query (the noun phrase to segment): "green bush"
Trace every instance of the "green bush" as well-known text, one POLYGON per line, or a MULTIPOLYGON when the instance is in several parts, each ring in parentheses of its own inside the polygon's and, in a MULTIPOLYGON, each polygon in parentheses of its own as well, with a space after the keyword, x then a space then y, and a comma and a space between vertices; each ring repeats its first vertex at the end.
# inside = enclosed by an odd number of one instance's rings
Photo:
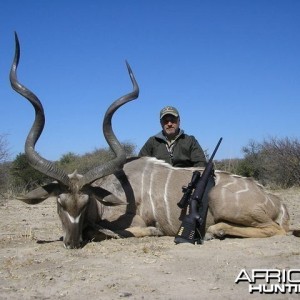
MULTIPOLYGON (((10 177, 9 181, 10 189, 16 192, 27 191, 37 187, 37 186, 51 182, 54 179, 52 179, 31 167, 29 164, 25 154, 20 153, 11 164, 9 169, 10 177)), ((113 152, 108 148, 100 148, 81 156, 71 152, 64 154, 55 164, 69 174, 77 170, 80 174, 84 174, 91 169, 106 161, 112 160, 115 156, 113 152)), ((135 154, 135 145, 128 143, 122 144, 128 157, 135 154)))
POLYGON ((15 191, 27 191, 35 188, 40 185, 51 181, 51 178, 32 168, 29 164, 25 154, 20 152, 11 164, 10 169, 10 184, 11 188, 15 191))
MULTIPOLYGON (((79 174, 84 174, 90 170, 90 169, 94 168, 107 161, 112 160, 115 156, 111 149, 107 148, 100 148, 90 152, 86 153, 83 155, 77 155, 71 152, 63 155, 57 163, 59 167, 63 168, 67 173, 71 173, 77 170, 79 174)), ((126 156, 129 157, 135 155, 135 150, 136 146, 132 144, 128 143, 124 143, 121 145, 125 148, 126 156)))

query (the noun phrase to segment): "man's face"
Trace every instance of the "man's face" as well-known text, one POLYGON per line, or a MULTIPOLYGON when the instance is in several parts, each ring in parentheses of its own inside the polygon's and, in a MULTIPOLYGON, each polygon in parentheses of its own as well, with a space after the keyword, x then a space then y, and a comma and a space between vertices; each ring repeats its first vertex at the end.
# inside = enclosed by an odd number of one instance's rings
POLYGON ((179 117, 176 117, 170 114, 166 114, 161 120, 161 125, 164 133, 167 137, 168 139, 173 138, 178 134, 180 124, 180 120, 179 117))

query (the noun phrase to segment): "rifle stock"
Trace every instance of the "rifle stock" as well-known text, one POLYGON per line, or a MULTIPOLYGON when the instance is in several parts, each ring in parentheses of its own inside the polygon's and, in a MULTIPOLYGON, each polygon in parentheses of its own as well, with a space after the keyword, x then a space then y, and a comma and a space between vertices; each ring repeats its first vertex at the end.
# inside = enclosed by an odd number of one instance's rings
POLYGON ((193 178, 197 180, 196 185, 194 182, 194 191, 189 200, 185 200, 187 204, 184 206, 181 204, 182 200, 178 203, 178 207, 180 203, 183 208, 189 205, 189 213, 184 217, 181 225, 176 236, 174 241, 176 244, 181 243, 193 243, 202 244, 205 232, 205 222, 208 209, 208 199, 203 199, 205 194, 206 189, 210 179, 213 175, 213 160, 216 153, 222 141, 222 138, 220 138, 218 143, 213 152, 201 176, 195 177, 193 173, 192 182, 188 185, 190 186, 193 181, 193 178))

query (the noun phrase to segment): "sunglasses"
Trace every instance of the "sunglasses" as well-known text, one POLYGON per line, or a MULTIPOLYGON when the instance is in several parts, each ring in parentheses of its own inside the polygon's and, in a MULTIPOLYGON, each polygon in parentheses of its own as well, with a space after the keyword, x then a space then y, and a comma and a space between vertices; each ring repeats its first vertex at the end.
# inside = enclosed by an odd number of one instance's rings
POLYGON ((177 123, 178 121, 178 117, 168 115, 168 116, 163 117, 162 120, 163 123, 166 124, 170 122, 173 123, 177 123))

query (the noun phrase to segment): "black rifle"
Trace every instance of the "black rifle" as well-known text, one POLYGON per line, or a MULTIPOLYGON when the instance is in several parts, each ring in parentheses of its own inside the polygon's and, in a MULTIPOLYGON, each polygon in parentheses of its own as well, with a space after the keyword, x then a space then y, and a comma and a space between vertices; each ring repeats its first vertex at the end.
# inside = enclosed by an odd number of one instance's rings
POLYGON ((189 214, 184 216, 182 223, 176 236, 174 241, 176 244, 189 242, 195 244, 202 244, 205 233, 205 224, 208 208, 208 197, 204 197, 205 191, 207 187, 209 180, 211 180, 213 176, 213 159, 222 141, 221 137, 211 156, 201 176, 199 171, 194 171, 191 181, 188 185, 188 187, 183 187, 183 192, 184 194, 182 198, 177 204, 182 210, 189 207, 189 214), (193 189, 194 191, 192 195, 193 189))

